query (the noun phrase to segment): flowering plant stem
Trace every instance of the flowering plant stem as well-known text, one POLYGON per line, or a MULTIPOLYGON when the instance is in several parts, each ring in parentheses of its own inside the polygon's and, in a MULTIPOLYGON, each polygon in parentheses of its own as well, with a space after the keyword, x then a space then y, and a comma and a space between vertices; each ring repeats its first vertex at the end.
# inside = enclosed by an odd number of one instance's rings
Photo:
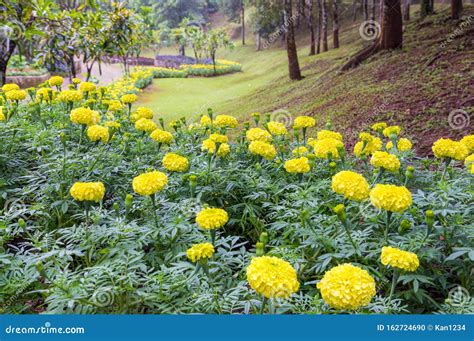
POLYGON ((384 236, 384 240, 386 244, 388 241, 388 234, 390 226, 392 213, 391 211, 387 211, 386 218, 384 236))
POLYGON ((350 242, 354 248, 355 251, 357 255, 361 255, 361 253, 357 245, 354 241, 351 235, 350 231, 350 227, 346 219, 344 222, 343 220, 343 226, 348 237, 350 242))
POLYGON ((263 297, 262 303, 261 305, 260 314, 264 314, 265 308, 268 302, 268 299, 265 297, 263 297))
POLYGON ((157 229, 159 228, 157 216, 156 210, 157 211, 156 203, 155 194, 151 194, 153 195, 150 195, 151 201, 152 201, 153 213, 155 225, 157 229))
POLYGON ((445 160, 443 174, 442 172, 441 182, 443 182, 445 178, 449 165, 453 159, 449 158, 445 160))
POLYGON ((392 278, 392 281, 389 295, 389 299, 391 299, 395 290, 397 282, 398 282, 399 274, 400 273, 396 270, 394 270, 392 278))

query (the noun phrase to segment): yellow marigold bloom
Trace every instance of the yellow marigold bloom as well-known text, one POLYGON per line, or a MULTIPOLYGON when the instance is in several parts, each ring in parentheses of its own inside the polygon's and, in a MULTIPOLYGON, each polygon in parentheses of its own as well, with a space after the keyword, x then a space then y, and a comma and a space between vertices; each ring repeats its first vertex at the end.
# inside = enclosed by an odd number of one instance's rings
POLYGON ((461 145, 462 144, 465 145, 469 152, 470 153, 474 152, 474 135, 469 135, 464 137, 460 140, 461 145))
POLYGON ((386 137, 390 137, 390 135, 394 135, 397 136, 400 134, 401 130, 402 129, 398 126, 389 126, 383 130, 383 135, 386 137))
POLYGON ((200 124, 203 126, 210 126, 212 125, 212 121, 210 117, 206 115, 202 116, 200 120, 200 124))
POLYGON ((368 143, 374 140, 375 138, 377 138, 369 133, 363 132, 359 134, 359 140, 363 142, 367 142, 368 143))
POLYGON ((52 100, 53 92, 51 88, 41 88, 36 91, 36 98, 38 102, 48 102, 52 100))
POLYGON ((358 157, 363 156, 361 155, 369 156, 375 152, 380 150, 382 147, 382 141, 378 138, 372 138, 370 142, 366 142, 360 141, 355 144, 354 149, 354 155, 358 157), (365 143, 365 148, 364 146, 365 143))
POLYGON ((465 144, 448 139, 441 138, 434 143, 432 147, 432 150, 436 158, 449 158, 460 161, 464 160, 468 155, 469 151, 465 144))
POLYGON ((149 196, 154 194, 157 192, 162 191, 167 184, 168 180, 167 176, 163 173, 158 171, 154 171, 145 173, 139 175, 133 179, 132 184, 133 190, 138 194, 144 196, 149 196))
POLYGON ((217 208, 203 208, 196 216, 196 222, 198 226, 204 229, 208 230, 220 228, 224 226, 228 222, 229 218, 228 214, 225 210, 217 208))
POLYGON ((203 243, 199 244, 196 244, 189 248, 186 253, 188 259, 195 263, 202 260, 206 261, 210 258, 212 257, 215 252, 215 250, 212 244, 210 243, 203 243))
POLYGON ((100 142, 107 143, 109 139, 109 131, 107 127, 105 127, 98 125, 93 125, 88 127, 87 131, 87 135, 90 141, 95 142, 102 141, 100 142))
POLYGON ((72 80, 73 84, 78 84, 82 82, 82 80, 78 78, 73 78, 72 80))
POLYGON ((272 144, 266 142, 260 141, 252 141, 248 147, 251 154, 258 155, 268 160, 272 160, 276 157, 277 153, 276 149, 275 148, 272 144))
POLYGON ((58 100, 64 102, 77 102, 82 100, 82 96, 83 97, 81 92, 77 90, 64 90, 60 92, 58 96, 58 100))
POLYGON ((404 251, 393 247, 387 246, 382 248, 381 257, 381 261, 383 265, 388 266, 410 272, 416 271, 419 266, 419 260, 416 254, 411 252, 404 251))
POLYGON ((341 135, 340 133, 327 130, 322 130, 317 133, 317 139, 320 140, 326 139, 328 138, 335 139, 341 141, 343 141, 342 133, 341 135))
POLYGON ((228 141, 228 137, 224 135, 215 133, 214 134, 210 134, 210 135, 209 139, 215 142, 216 143, 227 143, 228 141))
POLYGON ((402 212, 408 208, 412 203, 412 197, 410 191, 404 186, 387 185, 383 184, 377 184, 370 192, 370 199, 373 205, 377 208, 392 212, 402 212))
POLYGON ((100 120, 100 115, 98 112, 85 107, 80 107, 82 108, 73 109, 70 114, 70 120, 74 123, 76 124, 91 125, 97 124, 100 120))
POLYGON ((473 174, 474 174, 474 163, 470 165, 470 173, 473 174))
POLYGON ((108 102, 108 110, 113 112, 121 110, 123 107, 122 103, 118 100, 112 100, 108 102))
POLYGON ((96 85, 94 83, 88 82, 82 82, 79 87, 80 91, 85 92, 85 93, 92 92, 96 90, 96 85))
POLYGON ((217 115, 214 121, 214 123, 218 126, 222 127, 235 128, 238 126, 238 122, 236 118, 232 116, 228 115, 217 115))
POLYGON ((105 185, 101 182, 76 182, 70 189, 70 193, 73 198, 77 201, 93 201, 98 202, 102 200, 104 196, 105 192, 105 185))
POLYGON ((256 141, 271 142, 272 138, 271 134, 267 131, 263 129, 259 128, 250 128, 246 133, 246 137, 248 141, 256 141))
POLYGON ((308 148, 305 147, 305 146, 301 146, 294 149, 293 148, 292 154, 295 156, 300 156, 307 155, 309 152, 308 148))
POLYGON ((361 307, 368 305, 376 293, 376 288, 375 281, 371 275, 365 270, 349 263, 345 263, 337 266, 326 272, 320 282, 318 282, 317 287, 320 291, 323 299, 331 308, 346 310, 355 310, 361 307))
POLYGON ((187 158, 179 155, 175 153, 168 153, 163 157, 162 161, 163 167, 168 170, 174 172, 186 172, 189 168, 189 162, 187 158))
POLYGON ((370 162, 374 167, 378 168, 382 168, 386 170, 391 172, 395 172, 399 170, 400 166, 400 162, 398 158, 394 155, 386 152, 381 151, 377 151, 372 154, 372 156, 370 162))
POLYGON ((339 153, 338 149, 343 149, 344 145, 342 141, 331 138, 327 138, 322 140, 315 140, 312 144, 313 150, 316 157, 326 159, 330 157, 335 159, 339 159, 339 153))
POLYGON ((113 121, 106 121, 104 124, 105 127, 107 127, 115 129, 120 129, 121 125, 119 122, 113 121))
POLYGON ((217 154, 219 157, 223 157, 227 156, 230 152, 230 146, 226 143, 222 143, 219 147, 217 154))
POLYGON ((310 171, 310 167, 308 158, 304 157, 303 157, 292 159, 285 161, 284 166, 285 170, 289 173, 300 173, 298 174, 306 173, 310 171))
POLYGON ((316 125, 316 121, 313 117, 305 116, 297 116, 294 122, 293 128, 299 129, 306 128, 314 127, 316 125))
POLYGON ((154 115, 152 110, 148 108, 144 107, 140 107, 136 109, 135 114, 136 120, 140 119, 141 118, 153 119, 153 117, 154 115))
POLYGON ((5 115, 3 113, 3 107, 0 107, 0 121, 5 121, 6 119, 5 115))
POLYGON ((156 129, 151 133, 150 138, 159 143, 165 144, 168 145, 173 141, 173 135, 169 132, 160 129, 156 129))
POLYGON ((388 126, 387 123, 383 122, 379 122, 374 124, 373 124, 371 128, 373 131, 380 132, 384 130, 388 126))
POLYGON ((342 195, 346 198, 352 200, 359 201, 363 201, 369 197, 369 185, 365 178, 360 174, 350 171, 342 171, 332 176, 332 190, 337 193, 342 195))
MULTIPOLYGON (((412 143, 409 139, 405 138, 402 138, 397 141, 397 149, 402 152, 407 151, 412 149, 412 143)), ((386 149, 390 151, 393 147, 393 145, 392 141, 389 141, 386 145, 386 149)))
POLYGON ((472 164, 474 164, 474 154, 471 154, 471 155, 465 158, 464 163, 466 167, 467 167, 472 164))
POLYGON ((216 149, 216 145, 214 141, 213 141, 209 138, 210 139, 205 139, 202 143, 201 150, 208 153, 209 154, 214 154, 216 149))
POLYGON ((254 257, 251 262, 246 271, 247 279, 251 288, 261 295, 267 298, 288 298, 294 293, 298 291, 300 286, 295 269, 286 261, 276 257, 270 256, 263 256, 259 257, 254 257))
POLYGON ((130 104, 135 102, 138 98, 137 95, 133 94, 126 94, 121 97, 121 101, 126 104, 130 104))
POLYGON ((23 100, 26 98, 27 94, 27 92, 23 90, 11 90, 7 92, 6 91, 5 95, 8 100, 17 101, 23 100))
POLYGON ((20 88, 17 84, 11 83, 7 83, 2 86, 2 88, 1 88, 4 93, 14 90, 20 90, 20 88))
POLYGON ((275 136, 280 136, 285 135, 288 133, 286 127, 283 123, 273 121, 269 121, 267 127, 268 129, 271 134, 275 136))
POLYGON ((149 119, 145 118, 141 118, 135 122, 135 128, 140 131, 146 132, 148 133, 153 131, 157 129, 157 126, 155 122, 149 119))
POLYGON ((61 76, 54 76, 50 78, 49 81, 48 80, 50 86, 60 86, 62 85, 64 80, 63 79, 61 76))

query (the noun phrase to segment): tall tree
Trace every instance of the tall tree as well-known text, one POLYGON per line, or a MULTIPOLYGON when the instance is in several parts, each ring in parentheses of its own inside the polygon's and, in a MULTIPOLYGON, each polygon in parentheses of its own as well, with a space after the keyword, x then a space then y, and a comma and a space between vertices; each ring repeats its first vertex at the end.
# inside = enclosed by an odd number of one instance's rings
POLYGON ((327 31, 328 29, 328 15, 327 0, 322 0, 322 52, 324 52, 328 51, 327 31))
POLYGON ((245 7, 244 0, 240 0, 240 4, 241 10, 240 9, 241 16, 240 14, 241 19, 242 35, 242 45, 245 45, 245 7))
POLYGON ((362 50, 354 55, 342 68, 343 71, 355 67, 368 58, 381 50, 402 48, 403 39, 401 5, 400 0, 384 0, 383 8, 382 21, 380 35, 374 44, 362 50))
POLYGON ((319 54, 321 53, 321 42, 322 22, 322 5, 321 0, 317 0, 318 14, 317 30, 316 35, 316 53, 319 54))
POLYGON ((451 18, 454 19, 459 19, 460 17, 460 13, 461 13, 463 9, 463 5, 462 0, 451 0, 451 18))
POLYGON ((245 4, 244 0, 220 0, 220 6, 223 11, 225 15, 230 21, 242 24, 241 25, 242 43, 245 46, 245 4))
POLYGON ((310 51, 309 55, 315 55, 316 51, 315 34, 314 21, 313 0, 306 0, 306 4, 308 13, 307 18, 308 27, 310 32, 310 51))
MULTIPOLYGON (((370 14, 369 20, 370 20, 374 21, 375 19, 376 7, 375 0, 368 0, 370 1, 369 16, 370 14)), ((408 0, 404 0, 406 1, 408 0)))
POLYGON ((420 9, 420 15, 422 18, 426 16, 434 13, 433 3, 432 0, 421 0, 420 9))
POLYGON ((287 26, 286 39, 287 51, 288 59, 289 75, 290 79, 294 80, 298 80, 302 79, 297 53, 294 30, 294 24, 292 19, 292 0, 284 0, 287 22, 284 24, 287 26))
POLYGON ((339 26, 338 7, 337 0, 333 0, 333 44, 333 48, 339 48, 339 26))
POLYGON ((411 0, 404 0, 403 7, 403 16, 405 21, 409 21, 410 19, 410 4, 411 0))

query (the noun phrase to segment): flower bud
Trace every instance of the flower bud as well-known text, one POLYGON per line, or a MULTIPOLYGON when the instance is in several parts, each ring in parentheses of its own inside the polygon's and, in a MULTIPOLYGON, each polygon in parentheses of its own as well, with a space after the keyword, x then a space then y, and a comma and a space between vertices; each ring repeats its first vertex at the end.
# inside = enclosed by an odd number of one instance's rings
POLYGON ((245 130, 249 130, 250 128, 250 122, 247 121, 246 123, 245 121, 243 125, 245 130))
POLYGON ((402 235, 406 233, 412 226, 411 222, 405 219, 401 221, 400 224, 398 231, 400 235, 402 235))
POLYGON ((63 145, 64 147, 66 143, 66 134, 63 132, 61 132, 60 135, 60 140, 63 145))
POLYGON ((211 120, 213 120, 213 112, 212 108, 208 108, 208 115, 211 120))
POLYGON ((265 253, 265 247, 263 243, 259 242, 257 242, 256 247, 256 255, 259 256, 259 257, 264 255, 265 253))
POLYGON ((337 166, 336 162, 333 161, 329 163, 329 167, 331 170, 335 170, 337 166))
POLYGON ((119 205, 116 201, 113 205, 113 207, 116 213, 119 214, 119 205))
POLYGON ((414 167, 412 166, 408 166, 406 170, 405 176, 409 179, 413 178, 414 171, 414 167))
POLYGON ((164 130, 165 128, 164 122, 163 118, 160 117, 159 119, 159 123, 162 129, 164 130))
POLYGON ((425 213, 425 220, 427 225, 431 228, 434 224, 435 216, 433 211, 431 210, 427 210, 425 213))
POLYGON ((265 121, 266 123, 270 122, 271 118, 271 114, 270 113, 266 113, 265 116, 265 121))
POLYGON ((329 120, 328 120, 325 125, 325 126, 327 130, 331 130, 332 128, 332 122, 329 120))
POLYGON ((19 217, 18 222, 19 227, 24 228, 26 225, 26 223, 24 219, 20 218, 19 217))
POLYGON ((41 261, 39 261, 35 263, 35 266, 38 272, 42 272, 44 268, 43 269, 43 265, 41 261))
POLYGON ((266 232, 262 232, 260 235, 259 239, 261 243, 265 245, 267 244, 269 240, 268 233, 266 232))
POLYGON ((131 194, 127 194, 125 200, 125 205, 127 209, 131 207, 133 203, 133 196, 131 194))
POLYGON ((346 215, 345 206, 342 204, 340 204, 335 207, 334 207, 333 211, 337 214, 338 218, 342 221, 341 222, 345 223, 347 218, 346 215))
POLYGON ((256 125, 258 126, 258 125, 260 121, 260 113, 258 112, 254 112, 256 113, 252 113, 252 118, 253 116, 256 125))

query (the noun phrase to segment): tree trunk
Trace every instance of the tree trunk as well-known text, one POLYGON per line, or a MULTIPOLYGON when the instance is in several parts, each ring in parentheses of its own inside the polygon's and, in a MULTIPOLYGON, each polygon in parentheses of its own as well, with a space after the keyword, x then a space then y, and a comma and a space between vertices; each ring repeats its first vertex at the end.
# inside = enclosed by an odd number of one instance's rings
POLYGON ((410 20, 410 6, 411 0, 404 0, 404 10, 403 12, 405 22, 410 20))
MULTIPOLYGON (((375 17, 376 9, 375 0, 369 0, 370 2, 370 12, 369 10, 370 14, 370 19, 371 21, 375 21, 375 17)), ((404 0, 406 1, 408 0, 404 0)))
POLYGON ((431 0, 421 0, 420 9, 420 15, 422 19, 428 15, 433 14, 433 9, 432 5, 431 0))
POLYGON ((306 0, 307 7, 308 11, 307 22, 308 20, 308 27, 310 31, 310 51, 309 55, 315 55, 316 51, 314 22, 313 5, 313 0, 306 0))
POLYGON ((364 19, 365 21, 369 20, 369 15, 368 4, 368 0, 362 0, 362 4, 363 10, 364 19))
POLYGON ((256 51, 261 51, 261 37, 260 33, 257 33, 256 36, 256 51))
POLYGON ((9 60, 15 50, 16 46, 16 42, 8 39, 4 39, 1 41, 0 50, 0 85, 2 86, 6 83, 6 79, 7 67, 9 60))
POLYGON ((454 19, 458 19, 460 18, 460 14, 463 8, 462 0, 451 0, 451 18, 454 19))
POLYGON ((354 0, 352 5, 352 9, 353 21, 355 22, 357 19, 357 7, 358 1, 356 0, 354 0))
POLYGON ((321 41, 322 21, 322 5, 321 0, 317 0, 318 12, 318 21, 317 26, 316 49, 316 53, 319 54, 321 53, 321 41))
POLYGON ((333 48, 339 48, 339 26, 338 9, 337 0, 333 0, 333 48))
POLYGON ((383 22, 382 21, 383 9, 384 4, 384 0, 379 0, 379 23, 383 22))
POLYGON ((328 15, 327 4, 326 0, 322 0, 322 47, 323 45, 322 50, 323 52, 327 52, 328 50, 327 31, 328 25, 328 15))
MULTIPOLYGON (((298 80, 302 79, 301 73, 298 60, 296 44, 295 40, 293 20, 288 20, 288 27, 286 37, 287 52, 288 56, 289 75, 290 79, 294 80, 298 80)), ((288 19, 292 17, 292 0, 285 0, 285 11, 288 19)))
POLYGON ((341 69, 343 71, 348 70, 359 65, 362 62, 379 51, 386 49, 390 49, 401 48, 403 41, 402 20, 400 0, 382 0, 384 1, 380 36, 374 44, 362 50, 352 57, 341 69))
POLYGON ((245 1, 241 0, 241 13, 242 31, 242 45, 245 45, 245 7, 244 2, 245 1))

